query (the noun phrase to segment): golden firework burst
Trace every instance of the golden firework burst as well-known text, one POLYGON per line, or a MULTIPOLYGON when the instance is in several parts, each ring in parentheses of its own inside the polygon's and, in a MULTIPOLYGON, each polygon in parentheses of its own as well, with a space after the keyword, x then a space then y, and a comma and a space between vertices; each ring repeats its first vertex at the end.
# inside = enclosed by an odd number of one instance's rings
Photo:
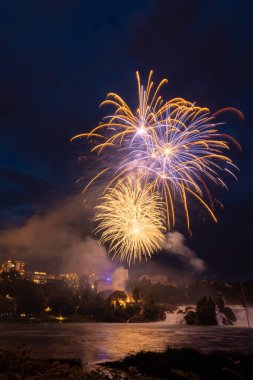
POLYGON ((107 189, 106 193, 101 198, 99 204, 96 208, 96 212, 95 221, 99 223, 95 231, 101 234, 100 240, 101 244, 108 244, 109 248, 109 252, 113 253, 113 256, 119 256, 121 260, 126 259, 129 264, 144 257, 150 257, 156 251, 160 250, 164 236, 163 234, 165 230, 164 224, 165 220, 164 204, 158 193, 154 191, 153 187, 148 184, 140 184, 139 180, 133 181, 127 178, 123 181, 119 181, 115 187, 107 189))

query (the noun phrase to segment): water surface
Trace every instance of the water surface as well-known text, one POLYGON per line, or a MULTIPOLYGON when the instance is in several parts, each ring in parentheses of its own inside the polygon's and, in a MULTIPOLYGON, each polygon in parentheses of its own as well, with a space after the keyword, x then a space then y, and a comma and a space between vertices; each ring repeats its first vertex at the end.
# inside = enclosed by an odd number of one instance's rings
POLYGON ((54 323, 0 323, 0 347, 8 349, 23 344, 27 345, 32 351, 34 356, 49 358, 79 358, 86 362, 92 363, 100 361, 120 359, 124 357, 127 353, 142 350, 155 350, 157 351, 165 349, 168 345, 172 347, 192 347, 206 351, 216 349, 236 349, 244 351, 253 351, 253 333, 251 340, 249 337, 249 329, 244 327, 226 326, 200 326, 172 325, 165 322, 130 324, 122 323, 66 323, 62 324, 54 323))

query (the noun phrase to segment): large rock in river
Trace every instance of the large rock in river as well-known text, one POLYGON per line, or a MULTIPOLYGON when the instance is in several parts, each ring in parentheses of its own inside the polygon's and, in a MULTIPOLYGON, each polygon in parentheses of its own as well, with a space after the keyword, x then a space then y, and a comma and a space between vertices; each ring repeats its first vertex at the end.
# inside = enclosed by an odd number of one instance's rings
POLYGON ((210 296, 204 296, 198 301, 196 310, 197 314, 198 324, 205 325, 216 325, 218 324, 216 318, 216 306, 214 302, 210 296))
POLYGON ((189 310, 185 316, 185 319, 187 323, 187 324, 191 325, 195 325, 198 324, 197 313, 194 311, 190 310, 190 312, 189 310))
POLYGON ((216 306, 214 302, 211 297, 207 296, 204 296, 198 301, 196 311, 192 311, 192 310, 188 311, 185 317, 187 324, 194 325, 194 324, 201 325, 217 325, 216 314, 216 306))

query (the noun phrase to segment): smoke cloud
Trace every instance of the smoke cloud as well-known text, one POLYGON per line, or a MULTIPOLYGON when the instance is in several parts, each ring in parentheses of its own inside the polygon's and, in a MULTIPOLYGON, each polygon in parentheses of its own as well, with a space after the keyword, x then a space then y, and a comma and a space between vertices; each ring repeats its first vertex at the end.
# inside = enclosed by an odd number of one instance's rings
POLYGON ((175 232, 169 232, 166 236, 165 240, 164 241, 163 248, 164 250, 173 254, 177 255, 180 260, 188 267, 189 267, 198 273, 202 273, 206 269, 206 265, 204 261, 196 256, 195 252, 185 245, 185 239, 184 235, 177 231, 173 231, 175 232))
MULTIPOLYGON (((69 272, 81 274, 87 271, 94 272, 99 277, 104 278, 111 275, 113 289, 124 290, 126 281, 128 276, 128 271, 118 264, 112 261, 108 255, 106 250, 92 235, 92 221, 94 213, 94 209, 92 203, 84 204, 80 196, 74 196, 56 204, 45 212, 36 214, 26 221, 26 223, 20 226, 0 231, 0 242, 1 262, 7 259, 20 260, 24 260, 27 264, 27 269, 36 270, 41 270, 51 273, 65 273, 69 272)), ((185 237, 180 233, 176 231, 167 234, 164 241, 163 249, 178 257, 186 268, 191 268, 193 273, 201 273, 206 269, 206 265, 204 261, 196 256, 196 255, 190 248, 185 245, 185 237)), ((155 266, 156 272, 158 263, 149 262, 140 266, 145 272, 149 273, 151 269, 149 267, 155 266)), ((172 273, 170 277, 175 277, 178 271, 172 273)), ((172 267, 165 270, 172 270, 172 267)))
POLYGON ((112 275, 112 285, 114 290, 120 290, 124 291, 125 289, 126 282, 128 279, 128 270, 123 268, 124 267, 119 267, 117 268, 116 268, 112 275))
POLYGON ((66 199, 49 210, 41 214, 34 215, 23 226, 2 230, 0 233, 0 250, 2 253, 1 261, 5 260, 9 258, 18 260, 20 259, 26 261, 31 269, 36 270, 44 270, 50 273, 55 273, 72 272, 80 274, 87 270, 95 272, 99 276, 105 276, 112 273, 115 267, 108 256, 106 250, 96 239, 92 238, 90 229, 92 224, 93 210, 91 206, 83 204, 81 197, 77 196, 66 199))

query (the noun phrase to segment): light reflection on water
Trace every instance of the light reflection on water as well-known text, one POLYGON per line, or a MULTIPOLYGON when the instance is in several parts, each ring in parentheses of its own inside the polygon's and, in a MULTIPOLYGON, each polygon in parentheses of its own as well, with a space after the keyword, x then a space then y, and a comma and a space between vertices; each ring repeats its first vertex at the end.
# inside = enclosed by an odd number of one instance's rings
POLYGON ((157 351, 165 349, 168 345, 172 347, 191 347, 204 350, 223 349, 237 349, 245 351, 253 351, 253 334, 251 339, 249 339, 249 329, 245 328, 213 326, 209 327, 199 326, 175 325, 169 325, 163 322, 157 323, 136 324, 92 323, 68 323, 64 324, 48 323, 38 324, 0 323, 0 347, 4 349, 12 348, 22 344, 27 345, 32 351, 34 356, 49 358, 79 358, 88 363, 109 360, 113 360, 123 358, 127 353, 142 350, 155 350, 157 351))

